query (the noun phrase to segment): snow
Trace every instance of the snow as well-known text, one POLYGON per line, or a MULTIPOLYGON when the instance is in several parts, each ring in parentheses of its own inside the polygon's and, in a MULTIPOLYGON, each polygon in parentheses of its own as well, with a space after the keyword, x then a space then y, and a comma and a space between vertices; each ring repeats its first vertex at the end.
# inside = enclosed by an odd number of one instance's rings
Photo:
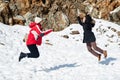
POLYGON ((40 57, 36 59, 31 59, 25 58, 20 62, 18 62, 18 58, 20 54, 21 51, 25 52, 29 52, 24 42, 23 41, 24 36, 29 30, 28 26, 23 26, 17 25, 11 26, 0 23, 0 80, 120 80, 120 36, 118 36, 117 32, 120 31, 120 26, 116 24, 106 21, 98 19, 94 19, 96 20, 96 24, 94 28, 93 29, 93 33, 94 31, 97 41, 97 45, 103 49, 107 50, 108 54, 108 55, 107 59, 104 59, 102 55, 102 59, 99 63, 97 59, 97 58, 87 51, 86 46, 82 41, 83 37, 83 32, 82 27, 78 24, 71 24, 70 26, 63 30, 58 32, 53 32, 43 38, 43 42, 41 46, 37 46, 40 52, 40 57), (71 32, 76 30, 80 32, 80 34, 72 35, 71 32), (68 35, 70 37, 67 39, 63 37, 61 37, 64 35, 68 35), (117 31, 113 31, 114 28, 117 31))

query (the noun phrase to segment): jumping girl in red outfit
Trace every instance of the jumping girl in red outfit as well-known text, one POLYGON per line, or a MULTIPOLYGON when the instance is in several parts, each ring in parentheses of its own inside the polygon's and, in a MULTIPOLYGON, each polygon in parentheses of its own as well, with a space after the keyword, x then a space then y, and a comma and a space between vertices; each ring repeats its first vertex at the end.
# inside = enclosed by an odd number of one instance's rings
POLYGON ((26 57, 31 58, 38 58, 39 57, 39 53, 38 49, 36 45, 41 45, 42 41, 42 37, 45 35, 50 34, 48 33, 52 32, 52 29, 50 29, 44 32, 41 31, 42 27, 40 23, 42 20, 41 18, 36 17, 35 20, 35 22, 31 22, 29 26, 31 29, 29 32, 27 41, 26 42, 27 48, 29 49, 30 53, 25 53, 21 52, 19 57, 19 61, 22 61, 20 60, 26 57))

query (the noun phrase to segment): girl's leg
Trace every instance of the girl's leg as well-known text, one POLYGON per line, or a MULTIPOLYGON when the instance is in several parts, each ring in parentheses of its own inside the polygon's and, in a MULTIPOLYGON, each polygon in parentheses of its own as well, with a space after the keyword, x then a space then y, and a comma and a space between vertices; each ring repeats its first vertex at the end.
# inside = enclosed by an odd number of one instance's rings
POLYGON ((26 58, 24 57, 33 58, 38 58, 39 57, 39 53, 38 49, 36 45, 31 45, 27 46, 30 52, 31 53, 25 53, 21 52, 19 57, 19 61, 20 63, 21 59, 26 58))
POLYGON ((99 54, 92 49, 91 43, 87 43, 87 45, 86 43, 88 51, 92 53, 92 54, 98 58, 98 61, 102 60, 101 59, 101 54, 99 54))
POLYGON ((104 56, 106 59, 107 55, 107 51, 105 50, 103 50, 96 45, 96 42, 91 42, 92 47, 97 51, 105 55, 104 56))
POLYGON ((86 43, 88 51, 92 53, 94 56, 98 57, 100 55, 92 49, 92 47, 91 43, 86 43))
POLYGON ((96 42, 91 42, 92 47, 97 51, 101 53, 103 53, 103 50, 96 45, 96 42))
POLYGON ((30 58, 38 58, 39 57, 39 53, 38 49, 36 45, 31 45, 27 46, 30 52, 31 53, 27 53, 27 57, 30 58))

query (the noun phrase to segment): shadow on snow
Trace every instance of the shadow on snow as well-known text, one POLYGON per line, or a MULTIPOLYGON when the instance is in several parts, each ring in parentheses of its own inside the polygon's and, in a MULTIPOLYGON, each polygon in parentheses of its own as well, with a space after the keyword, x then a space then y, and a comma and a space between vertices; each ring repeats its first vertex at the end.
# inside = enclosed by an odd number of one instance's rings
POLYGON ((59 70, 59 69, 67 67, 65 68, 71 68, 80 66, 81 65, 76 65, 76 63, 71 63, 73 64, 64 64, 52 67, 43 69, 44 70, 38 70, 41 71, 50 72, 55 70, 59 70))
POLYGON ((105 60, 100 62, 100 64, 107 65, 111 64, 109 63, 118 59, 110 57, 106 59, 105 60))

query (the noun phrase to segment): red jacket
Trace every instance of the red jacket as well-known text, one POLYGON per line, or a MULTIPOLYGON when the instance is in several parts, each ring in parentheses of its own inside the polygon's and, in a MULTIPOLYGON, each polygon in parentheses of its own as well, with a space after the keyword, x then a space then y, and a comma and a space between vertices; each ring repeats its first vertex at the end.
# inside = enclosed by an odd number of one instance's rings
POLYGON ((41 24, 38 24, 34 22, 31 22, 33 23, 29 23, 31 24, 29 25, 31 29, 29 32, 27 42, 26 40, 26 45, 33 45, 31 44, 41 45, 42 41, 42 36, 40 36, 41 33, 45 33, 43 34, 46 35, 50 33, 51 31, 52 33, 52 29, 50 29, 46 31, 42 32, 41 29, 41 27, 42 29, 41 24))

